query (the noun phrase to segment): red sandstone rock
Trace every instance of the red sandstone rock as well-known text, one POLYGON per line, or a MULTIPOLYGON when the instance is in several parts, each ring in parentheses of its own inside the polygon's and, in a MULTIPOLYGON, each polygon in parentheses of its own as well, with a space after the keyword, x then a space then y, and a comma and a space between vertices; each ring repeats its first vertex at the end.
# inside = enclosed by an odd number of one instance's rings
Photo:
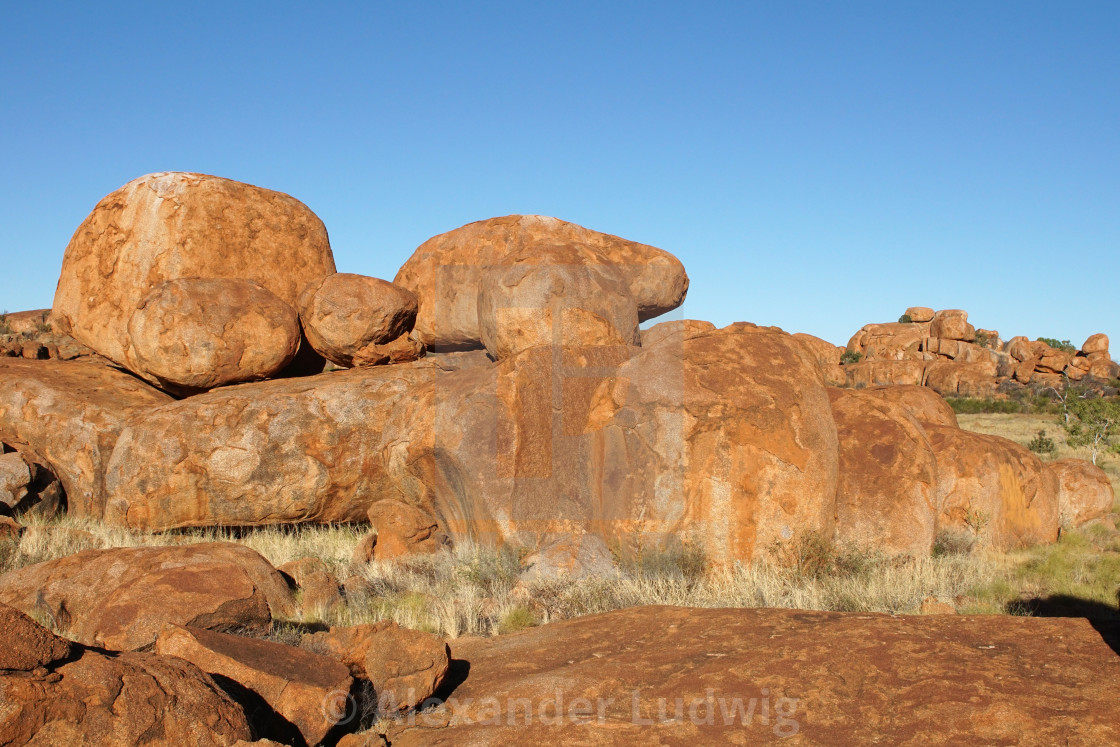
POLYGON ((1113 487, 1106 473, 1100 468, 1087 461, 1079 459, 1062 459, 1045 465, 1046 470, 1056 475, 1059 487, 1058 501, 1061 522, 1063 526, 1079 526, 1095 519, 1107 517, 1111 511, 1115 497, 1113 487))
POLYGON ((403 287, 376 278, 346 273, 336 273, 309 285, 302 293, 299 302, 300 317, 308 340, 317 352, 339 366, 368 365, 369 351, 363 350, 371 346, 383 346, 409 334, 415 323, 418 305, 415 294, 403 287))
POLYGON ((392 559, 415 554, 429 554, 437 551, 441 546, 437 521, 430 515, 415 507, 397 500, 387 499, 373 503, 368 512, 368 517, 376 532, 376 540, 372 549, 374 558, 378 560, 392 559))

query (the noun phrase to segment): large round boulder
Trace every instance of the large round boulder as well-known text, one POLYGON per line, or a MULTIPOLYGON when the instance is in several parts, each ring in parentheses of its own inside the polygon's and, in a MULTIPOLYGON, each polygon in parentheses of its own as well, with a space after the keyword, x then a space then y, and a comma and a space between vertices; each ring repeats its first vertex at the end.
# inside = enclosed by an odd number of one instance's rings
POLYGON ((286 194, 214 176, 169 171, 140 177, 102 199, 73 235, 66 249, 54 301, 52 323, 64 332, 120 365, 129 366, 129 320, 143 298, 161 283, 182 278, 238 278, 256 281, 294 308, 299 294, 308 284, 336 272, 325 226, 309 208, 286 194))
POLYGON ((184 278, 166 282, 154 288, 139 304, 128 324, 131 345, 126 354, 130 370, 169 391, 188 394, 230 384, 269 378, 284 369, 295 357, 300 341, 299 321, 294 308, 257 282, 240 279, 208 278, 184 278))
POLYGON ((855 390, 828 389, 839 440, 839 485, 837 495, 836 538, 845 543, 893 554, 928 555, 934 544, 938 511, 937 461, 926 433, 905 407, 880 397, 855 390))
POLYGON ((640 344, 637 308, 624 272, 613 265, 584 262, 586 251, 577 246, 558 244, 522 250, 507 256, 504 263, 482 273, 478 292, 477 309, 481 340, 491 355, 500 360, 537 345, 587 346, 640 344))
POLYGON ((688 288, 688 278, 680 261, 669 252, 550 217, 535 215, 512 215, 472 223, 430 239, 420 246, 398 271, 394 282, 415 292, 419 299, 416 333, 420 341, 438 350, 482 348, 477 309, 478 290, 482 274, 489 268, 503 263, 508 255, 555 244, 573 244, 586 249, 581 262, 613 265, 623 272, 635 301, 640 322, 650 319, 677 307, 683 302, 688 288))
POLYGON ((950 427, 959 427, 956 414, 944 398, 928 387, 912 385, 870 386, 862 391, 881 400, 902 406, 918 423, 940 425, 950 427))
POLYGON ((1111 511, 1115 498, 1113 486, 1107 474, 1100 468, 1085 460, 1068 458, 1046 464, 1046 470, 1056 475, 1059 488, 1058 501, 1061 522, 1063 526, 1077 527, 1095 519, 1107 517, 1111 511))
POLYGON ((1058 499, 1058 480, 1053 472, 1044 468, 1038 457, 1019 445, 1006 439, 943 426, 925 425, 925 429, 937 458, 940 512, 937 529, 971 534, 980 544, 1001 551, 1029 545, 1051 543, 1057 540, 1059 530, 1058 499))
POLYGON ((418 305, 415 294, 403 287, 377 278, 347 273, 336 273, 309 285, 299 297, 299 314, 308 343, 323 357, 340 366, 349 367, 368 359, 367 351, 372 346, 385 345, 408 333, 415 323, 418 305))

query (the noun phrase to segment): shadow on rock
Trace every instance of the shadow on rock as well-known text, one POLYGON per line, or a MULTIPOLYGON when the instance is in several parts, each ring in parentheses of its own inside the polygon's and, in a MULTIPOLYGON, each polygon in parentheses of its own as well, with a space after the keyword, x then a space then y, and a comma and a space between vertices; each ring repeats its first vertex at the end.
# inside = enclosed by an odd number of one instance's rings
MULTIPOLYGON (((1015 602, 1007 604, 1007 612, 1014 614, 1021 614, 1025 612, 1032 616, 1046 617, 1086 618, 1114 652, 1120 655, 1120 606, 1113 606, 1097 601, 1065 595, 1054 595, 1015 602)), ((1120 605, 1120 595, 1118 595, 1118 605, 1120 605)))

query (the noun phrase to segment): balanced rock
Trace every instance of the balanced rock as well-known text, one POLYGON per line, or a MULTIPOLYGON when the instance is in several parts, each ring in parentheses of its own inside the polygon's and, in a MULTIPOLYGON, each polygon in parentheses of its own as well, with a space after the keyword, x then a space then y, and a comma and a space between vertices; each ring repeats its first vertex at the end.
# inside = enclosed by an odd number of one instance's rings
POLYGON ((1002 551, 1020 547, 1057 541, 1059 527, 1058 504, 1058 479, 1054 473, 1045 469, 1038 457, 1019 445, 1006 439, 943 426, 926 425, 925 429, 937 459, 940 515, 937 528, 972 533, 983 545, 1002 551))
POLYGON ((351 675, 370 682, 375 689, 380 712, 391 713, 414 708, 434 694, 446 675, 451 663, 447 644, 435 635, 399 627, 395 623, 384 621, 350 627, 332 627, 327 631, 303 635, 300 646, 334 659, 348 667, 351 675))
POLYGON ((126 353, 129 369, 146 379, 170 391, 189 394, 229 384, 268 378, 282 371, 295 357, 300 341, 299 320, 293 308, 259 283, 249 280, 218 278, 183 278, 158 285, 139 303, 127 326, 131 344, 126 353))
POLYGON ((862 390, 865 394, 902 406, 918 423, 958 427, 957 415, 945 399, 928 387, 908 385, 870 387, 862 390))
POLYGON ((156 654, 184 659, 211 675, 231 680, 262 699, 275 712, 254 720, 264 736, 290 741, 292 727, 307 745, 317 745, 337 723, 347 717, 347 700, 352 682, 347 667, 328 657, 278 643, 195 628, 168 624, 162 627, 155 643, 156 654))
POLYGON ((1082 346, 1081 351, 1087 355, 1098 353, 1109 354, 1109 338, 1104 333, 1097 333, 1089 337, 1082 346))
POLYGON ((537 345, 587 346, 639 344, 637 304, 632 295, 623 269, 607 264, 586 261, 586 249, 575 245, 554 244, 525 248, 507 255, 501 265, 482 272, 478 293, 477 307, 480 338, 491 355, 500 360, 537 345))
POLYGON ((62 330, 120 365, 130 366, 128 321, 144 297, 163 282, 184 278, 226 278, 254 280, 294 308, 300 292, 310 283, 336 272, 324 224, 305 205, 285 194, 213 176, 174 172, 151 174, 134 180, 102 199, 76 231, 66 249, 51 321, 62 330))
POLYGON ((436 552, 441 546, 440 537, 437 532, 438 524, 435 518, 416 507, 395 499, 386 499, 373 503, 367 514, 371 524, 376 531, 376 541, 373 547, 373 558, 377 560, 387 560, 417 554, 428 554, 436 552))
POLYGON ((106 496, 104 481, 105 471, 118 436, 132 417, 171 401, 170 397, 125 373, 103 365, 85 362, 26 361, 0 358, 0 441, 17 447, 32 459, 49 467, 64 486, 69 514, 79 517, 99 518, 103 515, 106 496))
POLYGON ((650 319, 677 307, 683 302, 688 288, 688 279, 682 264, 668 252, 553 218, 534 215, 513 215, 472 223, 428 240, 420 246, 398 272, 394 282, 413 291, 420 301, 415 331, 419 341, 438 349, 472 349, 482 347, 477 302, 481 277, 488 269, 504 263, 506 257, 543 246, 574 245, 584 248, 583 263, 613 265, 624 273, 637 306, 639 321, 650 319))
POLYGON ((367 347, 384 345, 408 334, 415 323, 418 305, 415 294, 403 287, 380 279, 350 273, 338 273, 309 284, 299 298, 299 313, 307 339, 316 352, 337 365, 347 367, 363 364, 370 356, 367 347))
POLYGON ((839 442, 839 484, 836 503, 836 537, 844 543, 894 554, 927 557, 933 547, 938 513, 938 489, 936 457, 924 430, 904 406, 855 390, 829 389, 839 442))
POLYGON ((932 308, 926 307, 909 307, 905 312, 905 316, 909 317, 911 322, 916 323, 923 323, 930 322, 934 319, 935 312, 932 308))
POLYGON ((1079 459, 1068 458, 1045 464, 1046 470, 1056 475, 1059 488, 1058 499, 1060 519, 1062 526, 1076 527, 1096 519, 1107 517, 1111 511, 1115 496, 1112 484, 1107 474, 1100 468, 1087 461, 1079 459))
POLYGON ((931 323, 930 336, 936 338, 966 341, 971 342, 976 339, 976 330, 968 321, 968 315, 966 311, 957 309, 943 310, 936 313, 931 323))
POLYGON ((267 633, 274 615, 287 616, 294 608, 287 584, 265 559, 247 547, 226 542, 164 547, 139 547, 84 551, 0 575, 0 601, 31 615, 44 616, 79 643, 121 651, 150 646, 164 622, 218 629, 238 629, 267 633))

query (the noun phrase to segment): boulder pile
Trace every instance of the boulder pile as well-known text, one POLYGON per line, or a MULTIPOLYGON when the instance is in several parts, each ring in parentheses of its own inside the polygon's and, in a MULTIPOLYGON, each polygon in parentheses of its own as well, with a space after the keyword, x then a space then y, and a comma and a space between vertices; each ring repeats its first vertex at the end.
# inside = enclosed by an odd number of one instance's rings
POLYGON ((1061 389, 1067 382, 1080 382, 1100 390, 1115 386, 1112 382, 1120 376, 1120 366, 1111 359, 1108 336, 1094 333, 1079 349, 1055 340, 1033 340, 1018 335, 1004 342, 999 331, 974 328, 964 310, 935 311, 926 307, 911 307, 894 323, 870 324, 860 329, 842 349, 813 337, 819 347, 818 357, 826 376, 839 385, 848 387, 897 384, 928 386, 944 396, 992 397, 1025 387, 1061 389))
MULTIPOLYGON (((159 531, 185 527, 370 521, 378 533, 362 549, 368 558, 427 552, 457 541, 519 544, 550 558, 561 547, 606 546, 624 554, 646 546, 696 545, 716 564, 746 561, 813 534, 913 555, 928 553, 939 531, 971 531, 994 548, 1054 541, 1060 514, 1077 523, 1102 516, 1107 483, 1089 466, 1061 467, 1064 483, 1015 443, 959 431, 943 399, 921 386, 840 391, 835 385, 954 383, 954 394, 1001 371, 1105 372, 1108 340, 1096 335, 1078 355, 972 328, 964 312, 910 308, 903 323, 866 326, 848 345, 864 362, 842 365, 840 349, 816 338, 740 322, 718 330, 706 321, 671 321, 639 331, 638 324, 683 303, 689 281, 679 260, 662 250, 543 216, 510 216, 470 224, 423 243, 392 281, 336 272, 325 229, 306 205, 279 193, 202 174, 163 173, 136 179, 99 202, 66 249, 54 310, 44 318, 97 353, 80 361, 0 359, 0 438, 6 452, 0 496, 11 510, 27 502, 32 472, 56 475, 68 512, 126 527, 159 531), (1073 484, 1094 486, 1100 497, 1058 499, 1073 484)), ((25 334, 33 318, 12 314, 25 334)))

